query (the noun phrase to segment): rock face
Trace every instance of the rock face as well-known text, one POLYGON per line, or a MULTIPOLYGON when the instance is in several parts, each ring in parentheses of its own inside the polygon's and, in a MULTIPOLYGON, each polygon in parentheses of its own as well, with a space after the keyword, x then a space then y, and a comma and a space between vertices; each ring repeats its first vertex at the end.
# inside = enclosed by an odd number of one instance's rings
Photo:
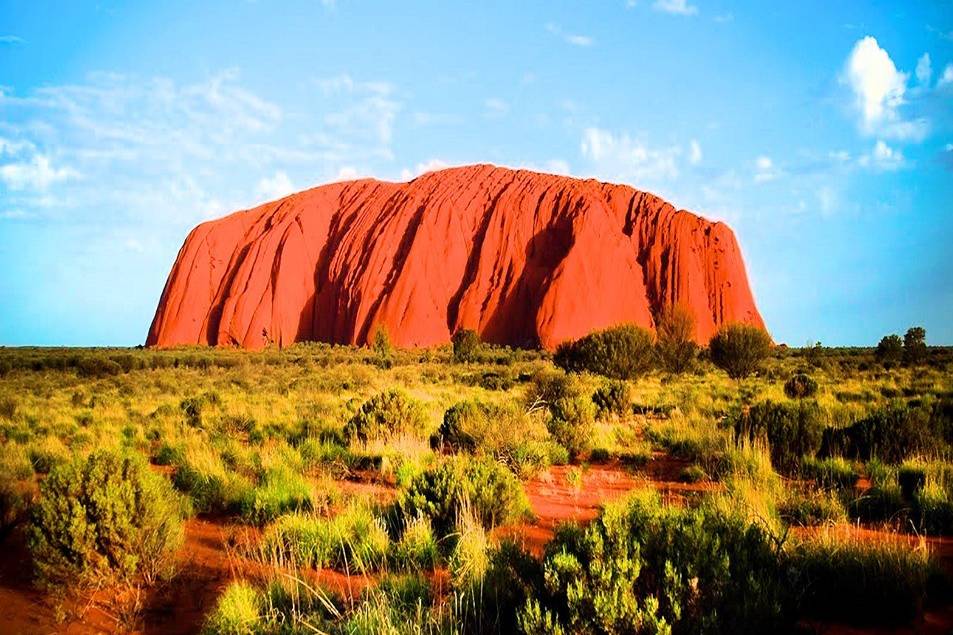
POLYGON ((550 348, 603 327, 629 322, 652 328, 659 309, 678 302, 695 312, 697 341, 705 344, 721 324, 737 321, 764 327, 748 285, 742 257, 732 231, 631 187, 482 165, 431 172, 404 184, 367 179, 325 185, 197 226, 187 238, 170 273, 148 335, 147 345, 211 344, 254 348, 304 341, 362 344, 382 325, 398 347, 424 347, 446 343, 458 328, 476 329, 486 342, 550 348))

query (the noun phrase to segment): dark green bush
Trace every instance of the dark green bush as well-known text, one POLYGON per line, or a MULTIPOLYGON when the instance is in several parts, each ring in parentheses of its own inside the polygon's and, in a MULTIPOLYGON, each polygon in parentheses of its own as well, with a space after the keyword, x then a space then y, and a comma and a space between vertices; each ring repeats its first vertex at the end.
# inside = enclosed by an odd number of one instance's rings
POLYGON ((744 378, 758 370, 771 349, 772 343, 769 335, 762 328, 739 323, 723 325, 709 343, 709 354, 712 362, 717 366, 725 370, 731 379, 739 379, 744 378))
POLYGON ((653 355, 653 335, 645 329, 634 325, 621 325, 588 335, 574 342, 567 342, 560 345, 555 352, 554 363, 568 372, 589 372, 606 376, 610 378, 625 380, 638 378, 651 368, 653 355))
POLYGON ((899 362, 903 356, 903 342, 898 335, 892 334, 883 337, 878 344, 875 353, 877 360, 885 364, 893 364, 899 362))
POLYGON ((588 449, 591 441, 595 407, 591 397, 584 391, 581 383, 576 377, 560 372, 543 372, 535 376, 528 392, 528 401, 531 408, 543 404, 548 410, 549 416, 546 427, 554 441, 566 449, 572 459, 588 449))
POLYGON ((913 365, 918 365, 923 363, 927 356, 927 347, 925 341, 926 332, 924 328, 920 327, 912 327, 904 334, 903 347, 903 359, 906 364, 913 365))
POLYGON ((657 319, 656 330, 657 341, 655 347, 657 359, 661 368, 671 373, 682 373, 691 371, 698 354, 698 346, 694 340, 695 320, 691 309, 681 305, 668 306, 662 310, 657 319))
POLYGON ((598 388, 592 397, 597 411, 597 418, 604 419, 611 415, 622 417, 632 412, 633 402, 631 388, 627 382, 619 380, 613 380, 598 388))
POLYGON ((797 373, 790 378, 784 385, 784 391, 787 396, 792 399, 801 399, 814 396, 817 392, 818 388, 817 382, 811 377, 804 373, 797 373))
POLYGON ((118 375, 123 372, 122 367, 116 362, 107 358, 95 356, 88 356, 80 358, 76 366, 77 372, 80 376, 90 378, 98 378, 118 375))
POLYGON ((825 432, 822 452, 827 455, 838 455, 866 461, 875 457, 890 463, 898 463, 918 453, 934 455, 945 452, 948 444, 937 433, 934 424, 940 423, 932 417, 931 409, 924 407, 911 407, 898 402, 876 411, 867 417, 847 427, 829 430, 825 432))
POLYGON ((0 478, 0 540, 3 540, 12 529, 28 519, 33 497, 32 483, 14 480, 10 474, 2 474, 0 478))
POLYGON ((473 452, 477 446, 478 439, 474 432, 482 427, 491 415, 492 407, 479 402, 468 401, 455 404, 445 412, 442 424, 436 433, 430 439, 431 447, 436 448, 442 447, 452 451, 464 451, 473 452))
POLYGON ((520 483, 512 473, 498 462, 489 459, 462 456, 445 459, 436 466, 421 473, 415 477, 406 491, 402 492, 398 505, 399 510, 407 517, 413 518, 419 514, 428 515, 438 536, 444 536, 453 532, 458 516, 466 505, 486 529, 517 520, 527 513, 528 503, 520 483))
POLYGON ((757 403, 741 414, 735 422, 735 432, 737 437, 753 441, 760 439, 767 441, 771 455, 772 465, 777 469, 786 473, 796 473, 804 456, 814 456, 820 448, 824 429, 820 410, 815 402, 780 403, 766 401, 757 403))
POLYGON ((467 363, 476 361, 482 345, 479 335, 476 331, 469 329, 460 329, 455 332, 452 338, 453 358, 456 363, 467 363))
POLYGON ((169 572, 174 553, 182 541, 182 508, 180 500, 166 479, 156 474, 139 458, 110 451, 99 451, 86 458, 57 466, 41 484, 41 494, 33 510, 29 542, 39 580, 44 585, 75 585, 107 578, 129 579, 139 577, 150 583, 169 572))
POLYGON ((657 496, 641 496, 609 507, 586 530, 572 525, 562 526, 545 550, 543 586, 527 601, 518 618, 526 633, 645 633, 666 632, 689 633, 761 633, 778 631, 790 625, 789 601, 783 570, 770 539, 758 526, 708 508, 687 509, 661 506, 657 496))
POLYGON ((796 544, 788 553, 794 583, 801 592, 800 612, 807 616, 824 619, 843 620, 855 624, 885 626, 909 622, 918 614, 927 598, 931 577, 936 576, 935 566, 923 550, 914 548, 905 540, 883 542, 853 539, 819 538, 796 544))
POLYGON ((854 486, 860 476, 854 465, 839 457, 832 457, 821 459, 811 456, 806 456, 801 459, 800 472, 802 477, 814 480, 820 487, 829 488, 846 489, 854 486))
POLYGON ((397 390, 391 390, 376 395, 366 401, 348 422, 344 431, 346 437, 350 440, 356 439, 363 443, 373 439, 384 439, 405 434, 419 434, 425 431, 427 424, 427 417, 419 403, 397 390))

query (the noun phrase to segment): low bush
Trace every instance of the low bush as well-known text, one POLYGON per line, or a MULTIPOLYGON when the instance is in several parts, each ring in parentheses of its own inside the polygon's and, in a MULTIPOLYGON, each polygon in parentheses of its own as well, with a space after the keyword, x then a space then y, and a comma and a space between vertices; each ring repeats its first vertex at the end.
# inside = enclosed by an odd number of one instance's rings
POLYGON ((694 340, 695 324, 694 315, 690 309, 682 305, 675 305, 664 308, 658 316, 656 327, 657 341, 655 347, 656 354, 660 367, 669 373, 682 373, 691 371, 698 354, 698 346, 694 340))
POLYGON ((32 483, 15 480, 6 474, 0 474, 0 540, 4 539, 11 530, 25 522, 29 517, 33 499, 33 490, 32 483))
POLYGON ((98 451, 88 457, 57 466, 41 484, 41 494, 33 510, 29 542, 40 584, 73 586, 107 578, 130 579, 140 577, 148 583, 170 573, 174 553, 182 541, 182 505, 166 479, 154 473, 139 458, 110 451, 98 451))
POLYGON ((280 466, 266 471, 257 487, 247 490, 239 502, 240 514, 245 521, 257 524, 262 524, 272 520, 278 516, 289 512, 308 511, 312 509, 314 502, 312 490, 306 479, 286 466, 280 466))
POLYGON ((898 463, 917 454, 944 454, 948 448, 947 441, 938 434, 937 427, 944 423, 933 417, 933 411, 925 406, 914 407, 898 402, 877 410, 865 418, 847 427, 831 429, 825 432, 822 453, 828 455, 839 455, 866 461, 875 457, 887 462, 898 463))
POLYGON ((520 625, 526 633, 581 632, 618 633, 689 632, 763 633, 778 630, 790 624, 784 575, 773 544, 759 527, 707 507, 690 509, 661 506, 658 496, 651 492, 606 507, 601 516, 585 529, 570 525, 559 528, 554 539, 545 550, 543 583, 519 612, 520 625))
POLYGON ((432 569, 438 564, 439 558, 438 544, 428 517, 424 516, 419 516, 404 522, 400 538, 392 547, 392 557, 398 567, 403 569, 426 570, 432 569))
POLYGON ((709 354, 712 362, 727 373, 731 379, 743 379, 758 370, 770 351, 772 344, 770 337, 763 329, 753 326, 738 323, 723 326, 709 342, 709 354))
POLYGON ((859 477, 859 473, 854 465, 841 457, 832 457, 821 459, 810 456, 806 456, 801 459, 800 472, 802 477, 814 480, 817 485, 826 488, 848 489, 854 487, 859 477))
POLYGON ((558 346, 554 356, 554 363, 568 372, 589 372, 615 379, 626 380, 638 378, 651 368, 653 359, 653 338, 651 333, 645 329, 634 325, 622 325, 593 333, 573 342, 564 343, 558 346))
POLYGON ((844 504, 837 494, 827 490, 810 488, 803 491, 799 489, 788 489, 777 504, 779 516, 787 523, 802 526, 813 526, 825 524, 834 524, 846 521, 847 517, 844 504))
POLYGON ((234 581, 229 584, 217 599, 215 606, 207 618, 203 631, 204 635, 254 635, 265 630, 262 618, 262 614, 265 603, 263 594, 246 581, 234 581))
POLYGON ((425 432, 428 424, 426 414, 419 403, 397 390, 392 390, 375 395, 364 403, 348 422, 344 431, 346 437, 350 440, 357 440, 363 443, 373 439, 386 439, 405 434, 421 434, 425 432))
POLYGON ((535 376, 528 393, 528 400, 531 408, 541 404, 547 408, 549 415, 546 426, 553 440, 567 450, 571 459, 588 450, 591 442, 595 411, 594 403, 576 377, 559 372, 544 372, 535 376))
POLYGON ((790 378, 784 385, 784 391, 787 396, 792 399, 801 399, 811 397, 817 393, 818 385, 814 379, 805 373, 797 373, 790 378))
POLYGON ((390 545, 389 538, 383 522, 368 505, 353 503, 346 508, 330 518, 309 514, 291 514, 279 517, 265 529, 261 543, 261 552, 266 561, 281 566, 329 567, 344 571, 373 571, 385 564, 390 545))
POLYGON ((180 463, 176 463, 172 481, 178 490, 189 495, 197 512, 231 513, 240 511, 242 501, 246 500, 253 485, 250 479, 226 465, 221 456, 211 447, 186 449, 180 463))
POLYGON ((632 413, 633 402, 631 389, 628 383, 620 380, 608 382, 596 390, 591 399, 596 407, 596 415, 598 419, 605 419, 610 416, 623 417, 632 413))
POLYGON ((843 620, 856 624, 885 626, 908 622, 914 617, 927 599, 930 580, 936 572, 925 547, 915 548, 904 537, 892 540, 868 540, 831 530, 797 544, 789 550, 788 558, 796 585, 801 590, 800 609, 803 614, 815 618, 843 620))
POLYGON ((467 363, 476 361, 482 345, 479 335, 476 331, 469 329, 460 329, 455 332, 452 339, 453 360, 457 363, 467 363))
POLYGON ((735 423, 735 433, 738 438, 754 441, 761 439, 766 441, 770 449, 772 463, 776 469, 788 473, 794 473, 799 469, 802 457, 815 455, 820 448, 824 428, 820 410, 816 403, 807 402, 787 403, 764 401, 752 406, 738 417, 735 423))
POLYGON ((485 458, 453 457, 442 461, 435 466, 418 475, 401 494, 397 506, 406 518, 424 515, 430 518, 438 536, 444 536, 452 532, 462 510, 467 506, 484 527, 490 528, 520 519, 528 513, 528 503, 520 483, 512 473, 498 462, 485 458))

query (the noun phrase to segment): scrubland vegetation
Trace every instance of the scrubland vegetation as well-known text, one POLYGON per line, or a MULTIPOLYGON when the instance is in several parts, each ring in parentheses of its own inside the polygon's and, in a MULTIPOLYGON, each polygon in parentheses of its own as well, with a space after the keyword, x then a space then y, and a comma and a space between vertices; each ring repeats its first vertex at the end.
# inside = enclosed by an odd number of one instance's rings
POLYGON ((726 327, 706 350, 692 344, 685 318, 674 311, 659 322, 660 339, 635 327, 611 329, 560 347, 556 354, 488 347, 471 332, 458 333, 450 347, 419 351, 394 350, 382 331, 368 348, 297 345, 278 351, 0 349, 0 534, 6 550, 23 543, 46 601, 67 621, 76 597, 110 596, 119 629, 140 625, 150 617, 132 598, 187 576, 190 528, 201 518, 230 536, 228 577, 196 626, 208 633, 696 633, 795 632, 816 623, 907 624, 952 601, 951 585, 932 538, 953 534, 953 351, 926 347, 916 329, 871 349, 783 348, 745 327, 726 327), (593 521, 559 523, 540 545, 524 538, 540 526, 532 497, 559 474, 578 492, 595 464, 633 479, 632 492, 608 503, 593 521))

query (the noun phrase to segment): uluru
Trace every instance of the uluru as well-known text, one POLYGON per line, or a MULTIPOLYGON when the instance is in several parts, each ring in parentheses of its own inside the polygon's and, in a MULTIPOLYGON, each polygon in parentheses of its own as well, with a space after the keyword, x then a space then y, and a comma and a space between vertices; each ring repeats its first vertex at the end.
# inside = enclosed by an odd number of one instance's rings
POLYGON ((196 226, 187 236, 169 275, 146 340, 149 346, 214 345, 253 348, 307 341, 362 345, 382 326, 400 347, 426 347, 446 343, 459 328, 475 329, 485 342, 552 349, 560 343, 621 322, 653 328, 657 314, 667 305, 683 305, 695 315, 695 339, 705 344, 721 324, 739 322, 765 328, 750 289, 741 252, 731 229, 723 223, 710 221, 633 187, 486 165, 475 165, 430 172, 403 184, 366 179, 324 185, 196 226))

